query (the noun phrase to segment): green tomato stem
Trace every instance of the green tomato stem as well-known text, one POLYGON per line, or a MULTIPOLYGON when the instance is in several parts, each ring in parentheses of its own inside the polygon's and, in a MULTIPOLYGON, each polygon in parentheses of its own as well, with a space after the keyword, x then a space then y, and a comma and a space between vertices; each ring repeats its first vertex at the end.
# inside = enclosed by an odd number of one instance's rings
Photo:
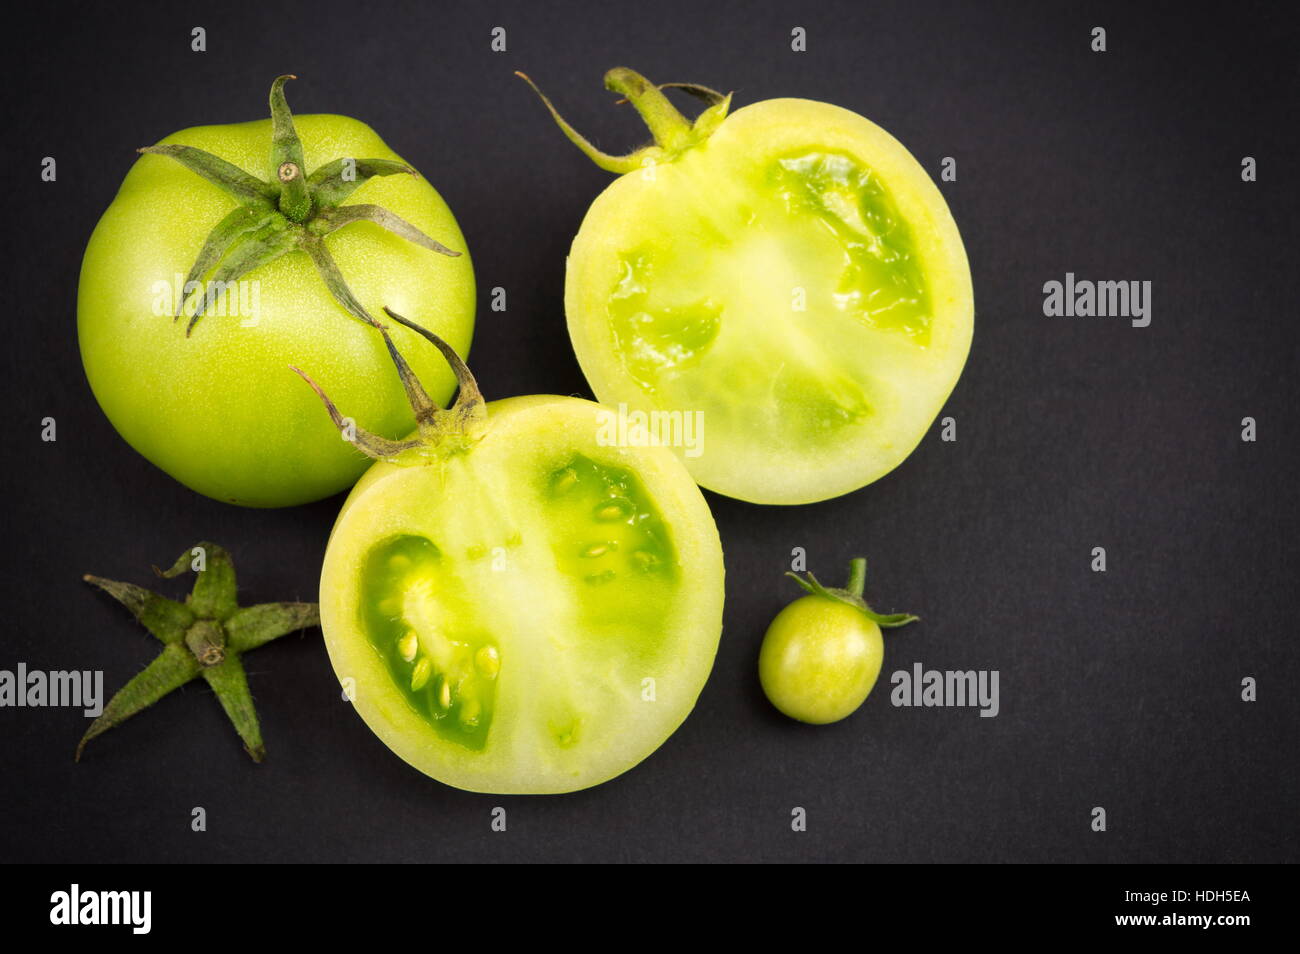
POLYGON ((200 664, 206 667, 214 666, 223 662, 226 657, 225 637, 220 625, 211 619, 200 619, 186 632, 185 643, 200 664))
POLYGON ((881 614, 872 610, 862 597, 865 582, 866 558, 856 558, 851 561, 848 585, 844 588, 829 588, 822 585, 811 572, 806 572, 806 577, 802 577, 792 571, 785 574, 795 580, 808 594, 837 601, 852 606, 878 625, 884 628, 896 628, 918 620, 917 616, 905 613, 881 614))
POLYGON ((849 575, 845 588, 851 595, 862 598, 865 585, 866 559, 859 557, 851 560, 849 575))
POLYGON ((666 151, 676 152, 690 142, 692 128, 690 122, 676 109, 659 88, 634 71, 624 67, 617 67, 608 71, 605 76, 605 85, 608 90, 621 94, 632 104, 648 127, 656 143, 666 151))
POLYGON ((280 186, 278 208, 292 222, 303 222, 311 212, 312 200, 308 188, 303 148, 296 131, 283 89, 285 82, 296 77, 290 73, 276 78, 270 91, 270 106, 273 128, 271 158, 280 186))
POLYGON ((651 131, 656 143, 618 157, 601 151, 569 124, 527 74, 516 71, 516 75, 528 83, 541 100, 564 135, 600 168, 622 175, 662 160, 668 161, 711 135, 726 117, 732 97, 697 84, 671 83, 656 86, 634 71, 619 66, 606 72, 605 88, 623 95, 621 102, 631 102, 651 131), (669 87, 678 88, 710 105, 692 122, 688 121, 668 100, 661 90, 669 87))

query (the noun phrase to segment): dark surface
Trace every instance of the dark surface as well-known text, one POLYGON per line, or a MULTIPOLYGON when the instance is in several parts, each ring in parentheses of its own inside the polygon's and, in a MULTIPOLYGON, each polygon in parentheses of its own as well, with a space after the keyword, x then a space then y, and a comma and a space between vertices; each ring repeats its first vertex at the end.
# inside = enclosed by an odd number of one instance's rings
POLYGON ((2 668, 102 669, 111 694, 154 654, 152 640, 118 606, 79 581, 84 571, 140 582, 198 539, 217 539, 235 554, 244 602, 312 597, 327 535, 342 498, 281 512, 242 510, 196 496, 133 453, 100 414, 81 371, 75 332, 76 279, 86 240, 140 146, 183 126, 262 118, 269 79, 292 70, 294 110, 339 112, 366 120, 443 192, 471 243, 481 294, 472 365, 488 394, 588 393, 563 328, 563 257, 588 204, 609 180, 565 142, 513 69, 529 70, 578 126, 615 151, 642 138, 633 113, 600 88, 604 68, 625 63, 653 77, 736 89, 738 105, 781 95, 830 101, 863 113, 896 135, 936 177, 941 156, 957 157, 959 181, 942 185, 969 250, 978 304, 974 350, 945 412, 958 420, 958 442, 940 442, 937 426, 899 470, 860 492, 812 507, 760 508, 710 495, 728 561, 726 627, 713 675, 688 723, 643 765, 609 784, 567 797, 509 798, 461 793, 426 778, 391 755, 341 699, 318 632, 287 638, 248 657, 269 761, 249 763, 211 693, 195 684, 94 743, 80 766, 71 757, 86 722, 76 709, 0 709, 0 859, 75 861, 489 860, 1298 861, 1296 464, 1296 26, 1285 5, 1232 4, 1194 16, 1185 4, 1085 11, 1082 6, 824 2, 817 4, 351 4, 43 7, 29 31, 9 31, 6 409, 2 668), (872 559, 867 591, 882 610, 913 609, 925 620, 889 637, 882 681, 859 714, 833 727, 807 728, 776 715, 756 685, 756 651, 766 623, 797 591, 781 575, 797 545, 824 579, 861 551, 872 559), (999 669, 1002 713, 891 707, 888 674, 918 662, 941 669, 999 669), (1043 317, 1041 286, 1064 275, 1153 281, 1153 323, 1043 317), (809 53, 789 52, 789 29, 807 27, 809 53), (1091 26, 1108 28, 1109 53, 1089 51, 1091 26), (42 156, 58 157, 58 183, 38 180, 42 156), (494 25, 508 28, 509 53, 488 50, 494 25), (208 29, 208 52, 189 52, 191 26, 208 29), (509 832, 491 833, 489 811, 507 806, 509 832), (495 285, 509 289, 507 313, 486 308, 495 285), (1259 679, 1259 702, 1239 701, 1243 676, 1259 679), (58 419, 58 443, 38 440, 42 417, 58 419), (1258 158, 1259 182, 1240 181, 1243 155, 1258 158), (807 808, 808 832, 790 832, 791 807, 807 808), (1244 415, 1258 419, 1258 443, 1239 440, 1244 415), (1090 572, 1092 547, 1107 548, 1108 572, 1090 572), (1090 831, 1092 807, 1107 808, 1109 831, 1090 831), (207 809, 208 831, 190 832, 192 807, 207 809))

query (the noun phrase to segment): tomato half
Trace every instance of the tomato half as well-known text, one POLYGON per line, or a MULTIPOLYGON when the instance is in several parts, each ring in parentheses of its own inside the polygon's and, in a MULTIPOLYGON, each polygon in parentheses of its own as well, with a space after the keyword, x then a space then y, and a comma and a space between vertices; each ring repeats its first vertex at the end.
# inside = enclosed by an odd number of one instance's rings
POLYGON ((697 86, 687 88, 714 104, 692 125, 685 122, 660 91, 629 70, 610 71, 605 83, 635 104, 655 134, 657 144, 623 158, 600 154, 561 120, 564 131, 603 167, 623 174, 593 202, 568 256, 565 300, 570 336, 586 377, 599 401, 645 412, 700 413, 704 427, 702 446, 680 455, 700 484, 725 495, 765 504, 801 504, 835 497, 874 481, 895 468, 917 445, 955 385, 967 357, 973 329, 973 293, 964 245, 943 197, 926 172, 897 140, 862 116, 830 104, 799 99, 770 99, 727 114, 730 99, 697 86))
MULTIPOLYGON (((414 424, 401 387, 392 377, 383 344, 365 322, 344 308, 306 252, 294 249, 242 275, 191 327, 195 298, 180 321, 173 318, 186 279, 215 227, 242 206, 239 199, 166 154, 145 154, 134 164, 91 238, 82 267, 78 299, 78 327, 82 359, 93 392, 114 427, 140 453, 188 487, 225 502, 264 507, 303 503, 346 490, 364 471, 368 463, 331 428, 318 403, 287 366, 309 364, 332 394, 362 410, 364 424, 387 433, 408 431, 414 424)), ((462 255, 449 258, 371 221, 355 221, 320 238, 359 305, 376 314, 386 304, 418 319, 466 354, 471 340, 475 303, 473 272, 457 222, 436 190, 408 167, 364 122, 338 115, 293 116, 307 174, 339 159, 356 159, 362 170, 342 209, 377 205, 462 255), (365 160, 385 161, 405 173, 365 176, 365 160)), ((181 130, 161 142, 195 147, 274 184, 272 120, 181 130)), ((456 382, 443 361, 421 349, 414 364, 436 398, 449 398, 456 382)), ((404 347, 418 340, 403 327, 393 331, 404 347)), ((316 228, 279 217, 281 230, 316 228)), ((223 263, 246 248, 237 243, 223 263)))
POLYGON ((321 575, 321 622, 332 665, 366 723, 393 751, 422 772, 457 788, 496 793, 561 793, 599 784, 633 767, 660 746, 690 713, 713 664, 721 628, 724 564, 716 526, 698 488, 673 453, 648 441, 630 440, 620 447, 602 439, 608 410, 576 397, 515 397, 478 407, 477 387, 466 377, 454 409, 417 414, 427 431, 405 442, 357 439, 380 459, 354 487, 332 531, 321 575))

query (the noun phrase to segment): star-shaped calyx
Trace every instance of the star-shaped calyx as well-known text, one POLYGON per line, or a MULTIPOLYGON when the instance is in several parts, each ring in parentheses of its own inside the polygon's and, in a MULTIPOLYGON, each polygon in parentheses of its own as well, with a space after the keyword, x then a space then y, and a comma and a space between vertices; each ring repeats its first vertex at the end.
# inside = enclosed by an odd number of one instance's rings
POLYGON ((239 608, 236 599, 236 577, 230 554, 216 544, 204 542, 183 553, 170 570, 153 569, 160 577, 173 578, 191 569, 198 572, 194 587, 184 602, 178 602, 136 585, 87 575, 83 578, 118 600, 164 645, 160 655, 121 689, 110 701, 84 735, 75 753, 78 761, 87 743, 200 675, 214 691, 254 761, 261 762, 266 751, 240 656, 282 635, 319 624, 318 604, 297 602, 271 603, 239 608))
MULTIPOLYGON (((212 228, 190 271, 174 316, 180 318, 193 292, 201 291, 203 278, 210 274, 210 287, 218 289, 294 250, 307 252, 333 297, 353 316, 369 324, 376 323, 351 292, 326 246, 323 237, 353 222, 370 221, 415 244, 447 256, 458 256, 462 253, 451 250, 384 207, 371 204, 341 205, 354 191, 372 177, 416 173, 410 166, 393 160, 339 157, 307 173, 302 146, 283 92, 285 82, 296 77, 288 73, 274 80, 269 98, 272 121, 271 168, 276 169, 276 182, 267 182, 204 150, 181 144, 165 144, 141 148, 138 152, 170 157, 234 197, 241 204, 212 228)), ((216 296, 199 293, 187 326, 187 336, 216 296)))

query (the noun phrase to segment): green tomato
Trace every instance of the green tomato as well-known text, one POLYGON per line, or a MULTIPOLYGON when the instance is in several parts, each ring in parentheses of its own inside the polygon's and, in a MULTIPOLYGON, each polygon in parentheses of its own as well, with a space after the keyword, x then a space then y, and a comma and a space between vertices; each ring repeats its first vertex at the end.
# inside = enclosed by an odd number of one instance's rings
MULTIPOLYGON (((400 443, 358 431, 356 444, 378 460, 352 490, 331 534, 321 575, 321 623, 333 668, 368 726, 402 759, 433 778, 458 788, 491 793, 561 793, 596 785, 627 771, 656 750, 688 716, 711 670, 721 630, 724 563, 716 527, 700 491, 673 453, 644 439, 613 447, 600 438, 608 411, 587 400, 530 395, 483 404, 469 371, 445 348, 462 382, 457 404, 449 411, 416 406, 422 431, 400 443)), ((344 420, 325 398, 336 421, 344 420)))
POLYGON ((767 630, 760 653, 759 669, 762 686, 770 701, 783 713, 804 723, 823 724, 841 720, 858 709, 877 681, 883 659, 883 640, 879 626, 851 606, 810 594, 783 608, 767 630))
MULTIPOLYGON (((475 303, 474 278, 462 235, 444 200, 364 123, 337 114, 289 117, 279 79, 272 91, 272 113, 288 124, 289 137, 273 137, 274 120, 186 129, 169 136, 137 161, 93 233, 83 261, 78 298, 78 327, 83 364, 94 394, 114 427, 137 451, 181 482, 213 499, 267 508, 309 502, 347 489, 368 465, 321 416, 318 402, 288 368, 308 364, 332 393, 365 411, 364 424, 389 433, 408 431, 414 424, 400 384, 390 378, 384 346, 368 325, 369 314, 388 304, 427 323, 463 354, 470 347, 475 303), (197 290, 183 291, 187 278, 209 278, 197 290), (286 161, 298 171, 284 182, 286 161), (201 251, 217 255, 205 267, 201 251), (182 153, 171 143, 197 148, 182 153)), ((455 378, 435 355, 420 353, 414 364, 436 399, 450 398, 455 378)), ((405 329, 395 329, 400 344, 418 340, 405 329)))
POLYGON ((973 293, 965 249, 946 202, 926 172, 897 140, 862 116, 830 104, 798 99, 764 100, 727 116, 730 98, 693 85, 687 89, 713 104, 690 125, 654 86, 628 69, 607 73, 606 85, 632 101, 654 133, 657 144, 622 158, 600 153, 555 114, 566 134, 603 168, 623 174, 592 203, 569 253, 565 294, 569 333, 582 368, 598 400, 653 415, 698 414, 705 425, 702 447, 676 447, 699 484, 728 496, 763 504, 802 504, 840 496, 878 479, 899 465, 919 443, 955 385, 966 360, 973 330, 973 293))
POLYGON ((809 593, 785 607, 770 624, 762 643, 759 660, 759 675, 764 692, 775 707, 793 719, 812 724, 825 724, 841 720, 860 708, 876 682, 884 659, 881 626, 898 627, 918 618, 907 614, 880 615, 872 612, 861 599, 866 560, 857 559, 851 563, 850 582, 845 589, 824 589, 809 572, 807 580, 794 577, 809 593))

